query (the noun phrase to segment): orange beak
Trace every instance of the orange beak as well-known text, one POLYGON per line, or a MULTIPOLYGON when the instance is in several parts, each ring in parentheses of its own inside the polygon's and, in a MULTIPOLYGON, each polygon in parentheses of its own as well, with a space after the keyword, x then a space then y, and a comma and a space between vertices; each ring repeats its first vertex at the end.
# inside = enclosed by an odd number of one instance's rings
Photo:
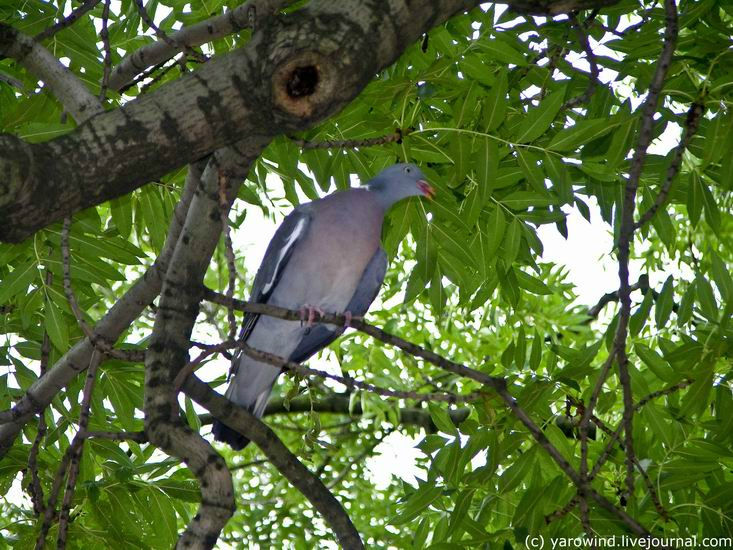
POLYGON ((426 197, 431 200, 435 197, 436 191, 427 181, 423 180, 418 180, 417 186, 423 194, 426 197))

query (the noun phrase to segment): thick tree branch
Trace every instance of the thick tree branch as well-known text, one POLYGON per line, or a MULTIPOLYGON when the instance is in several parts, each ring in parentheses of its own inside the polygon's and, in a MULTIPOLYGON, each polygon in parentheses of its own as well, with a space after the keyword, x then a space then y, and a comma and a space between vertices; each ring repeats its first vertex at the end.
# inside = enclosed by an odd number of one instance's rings
POLYGON ((176 378, 187 363, 191 332, 198 314, 202 281, 221 233, 222 205, 228 211, 252 163, 269 142, 255 135, 242 145, 239 151, 229 148, 222 149, 212 156, 200 179, 200 185, 193 199, 165 276, 146 359, 144 399, 145 432, 150 442, 168 454, 182 460, 200 482, 201 502, 197 513, 179 538, 178 548, 208 549, 214 546, 222 529, 234 511, 235 505, 231 475, 223 459, 209 443, 182 421, 176 397, 176 378), (220 203, 220 190, 223 190, 224 204, 220 203))
POLYGON ((509 0, 501 3, 508 4, 511 9, 516 12, 537 15, 556 15, 569 13, 589 9, 595 9, 617 4, 619 0, 509 0))
POLYGON ((364 548, 359 535, 343 508, 318 477, 312 474, 287 448, 265 424, 245 410, 218 394, 207 385, 194 376, 189 376, 184 385, 185 392, 196 402, 228 425, 240 432, 256 444, 284 477, 306 497, 332 528, 343 548, 353 549, 364 548))
MULTIPOLYGON (((0 241, 19 242, 41 228, 79 210, 125 194, 185 164, 248 136, 272 137, 310 127, 337 112, 356 97, 377 72, 391 64, 415 40, 456 13, 477 6, 481 0, 394 0, 364 4, 361 0, 315 0, 293 14, 263 18, 248 45, 212 59, 196 71, 171 82, 112 111, 101 113, 70 133, 48 142, 29 144, 13 136, 0 135, 0 172, 7 175, 0 186, 0 241)), ((577 8, 580 2, 567 1, 530 3, 548 13, 577 8)), ((0 51, 15 39, 16 32, 5 25, 0 40, 0 51)))
POLYGON ((170 59, 187 48, 191 48, 237 32, 249 27, 261 19, 277 13, 282 7, 292 3, 292 0, 249 0, 243 4, 220 15, 182 29, 169 35, 167 40, 163 39, 143 47, 123 59, 113 72, 110 81, 110 89, 120 90, 136 76, 149 68, 164 62, 170 59))
MULTIPOLYGON (((180 201, 173 214, 170 224, 166 242, 159 256, 153 264, 111 308, 108 312, 95 326, 95 333, 106 340, 114 342, 155 298, 160 291, 163 275, 167 269, 174 246, 178 239, 182 225, 198 183, 199 171, 194 169, 189 172, 180 201)), ((78 343, 53 365, 48 371, 35 381, 13 408, 0 414, 0 459, 9 450, 22 427, 32 416, 45 408, 57 393, 86 368, 95 348, 91 340, 87 338, 78 343)))
MULTIPOLYGON (((5 57, 13 58, 24 66, 31 73, 43 81, 53 94, 79 124, 95 114, 101 113, 103 109, 97 98, 90 92, 80 80, 42 45, 9 25, 0 22, 0 58, 5 57)), ((32 157, 25 158, 29 147, 16 138, 0 135, 0 144, 8 141, 13 143, 11 150, 0 153, 0 165, 11 170, 11 178, 20 177, 29 171, 28 163, 32 157), (8 156, 14 153, 23 155, 14 161, 8 156)), ((22 185, 22 181, 0 183, 0 209, 13 198, 6 196, 8 186, 22 185)), ((4 147, 0 146, 0 152, 4 147)))

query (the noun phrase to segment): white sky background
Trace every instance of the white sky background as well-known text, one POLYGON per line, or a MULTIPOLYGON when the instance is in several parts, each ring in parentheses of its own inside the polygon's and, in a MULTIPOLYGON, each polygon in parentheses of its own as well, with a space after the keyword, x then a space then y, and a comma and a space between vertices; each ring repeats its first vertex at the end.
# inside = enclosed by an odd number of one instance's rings
MULTIPOLYGON (((576 303, 592 305, 604 294, 618 288, 617 264, 611 254, 613 243, 611 229, 601 218, 595 200, 586 200, 592 212, 591 224, 585 220, 576 209, 566 207, 568 239, 564 240, 553 224, 540 226, 538 234, 544 246, 544 252, 540 260, 566 267, 566 280, 574 285, 577 296, 576 303)), ((373 482, 379 487, 385 487, 394 476, 414 484, 416 475, 423 477, 415 462, 421 452, 414 447, 422 437, 411 438, 395 432, 376 448, 376 454, 366 462, 373 482)), ((233 234, 236 257, 242 259, 249 273, 254 273, 262 259, 265 249, 285 212, 276 213, 274 220, 265 217, 257 206, 247 205, 247 217, 241 229, 233 234)), ((670 125, 667 130, 650 148, 650 152, 664 154, 677 144, 680 129, 670 125)), ((229 367, 226 361, 208 363, 201 374, 204 379, 214 378, 229 367)), ((17 503, 26 498, 17 479, 6 498, 17 503)), ((333 361, 313 359, 312 366, 331 372, 338 372, 338 365, 333 361)), ((618 57, 616 53, 607 49, 589 37, 595 54, 618 57)), ((630 280, 636 281, 640 273, 641 262, 632 260, 630 267, 630 280)), ((275 176, 268 176, 268 185, 277 196, 282 187, 275 176)), ((582 56, 571 60, 574 65, 587 72, 588 64, 582 56)), ((168 15, 170 9, 160 5, 155 17, 158 22, 168 15)), ((599 78, 604 82, 609 82, 617 76, 606 69, 599 78)), ((660 284, 668 273, 651 276, 651 285, 660 284)), ((112 1, 112 11, 119 11, 119 3, 112 1)), ((501 13, 506 6, 495 5, 497 12, 501 13)), ((626 85, 618 82, 614 87, 622 90, 626 85)), ((675 266, 669 265, 670 273, 674 273, 675 266)), ((512 23, 505 24, 501 27, 508 28, 512 23)), ((234 207, 245 208, 243 203, 234 207)), ((629 26, 636 21, 628 21, 629 26)))

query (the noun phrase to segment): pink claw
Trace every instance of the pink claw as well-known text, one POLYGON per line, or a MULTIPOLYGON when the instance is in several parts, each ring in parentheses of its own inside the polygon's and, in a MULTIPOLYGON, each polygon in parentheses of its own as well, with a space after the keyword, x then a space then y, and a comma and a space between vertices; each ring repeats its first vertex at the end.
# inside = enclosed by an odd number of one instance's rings
POLYGON ((302 326, 303 322, 307 319, 306 327, 312 327, 314 323, 318 316, 324 315, 324 311, 320 308, 312 305, 306 304, 299 309, 300 317, 302 326))

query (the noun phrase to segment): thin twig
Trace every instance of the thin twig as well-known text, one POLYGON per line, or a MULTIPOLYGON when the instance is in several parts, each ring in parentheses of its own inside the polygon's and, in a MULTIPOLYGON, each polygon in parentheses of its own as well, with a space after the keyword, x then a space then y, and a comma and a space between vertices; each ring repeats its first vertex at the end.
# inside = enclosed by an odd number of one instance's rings
MULTIPOLYGON (((225 253, 228 270, 228 286, 226 294, 227 298, 233 299, 237 277, 237 273, 229 220, 227 215, 229 208, 226 191, 226 183, 228 178, 220 176, 219 199, 219 210, 224 237, 225 253)), ((227 309, 227 314, 229 326, 228 339, 234 341, 237 329, 237 323, 233 307, 229 306, 227 309)))
POLYGON ((635 230, 641 228, 653 218, 656 213, 667 201, 673 183, 680 169, 684 152, 687 148, 698 129, 700 120, 704 112, 704 104, 693 102, 690 107, 687 114, 683 137, 677 146, 672 161, 667 170, 665 180, 652 206, 640 216, 639 220, 634 225, 635 230))
MULTIPOLYGON (((610 292, 603 295, 596 304, 588 309, 587 314, 589 318, 589 323, 592 319, 596 319, 605 306, 609 303, 614 302, 619 300, 619 294, 617 289, 616 291, 610 292)), ((647 274, 642 274, 634 285, 631 286, 631 291, 640 290, 645 294, 649 289, 649 278, 647 274)))
POLYGON ((91 400, 96 378, 97 369, 102 359, 101 353, 97 351, 92 355, 86 376, 81 405, 78 431, 73 440, 71 446, 74 450, 72 454, 67 481, 59 518, 57 548, 63 550, 66 546, 69 515, 78 476, 83 449, 84 441, 87 436, 87 429, 89 421, 91 400))
POLYGON ((63 276, 63 287, 67 300, 80 328, 85 335, 96 349, 100 351, 105 355, 124 361, 139 362, 144 360, 144 353, 134 350, 119 350, 114 348, 111 343, 97 333, 87 324, 77 300, 71 284, 70 260, 69 236, 71 224, 71 218, 67 216, 64 220, 61 235, 61 245, 63 276))
POLYGON ((619 369, 619 378, 623 391, 624 412, 623 417, 626 452, 626 496, 629 501, 634 493, 634 480, 633 401, 626 349, 627 332, 631 311, 631 292, 629 282, 629 267, 630 249, 635 229, 634 216, 636 195, 647 151, 653 136, 654 115, 657 109, 658 98, 664 84, 667 72, 671 63, 676 44, 678 29, 677 14, 675 0, 665 0, 666 24, 663 48, 655 72, 642 112, 640 135, 632 161, 626 186, 619 233, 618 257, 620 286, 619 291, 620 312, 614 347, 619 369))
POLYGON ((104 54, 103 65, 103 76, 100 88, 99 98, 101 103, 105 102, 111 70, 111 50, 109 37, 108 26, 110 7, 111 0, 105 0, 101 21, 100 37, 102 41, 104 54))
POLYGON ((285 6, 293 2, 291 0, 250 0, 222 14, 172 33, 168 36, 173 45, 163 40, 144 46, 126 57, 113 71, 110 81, 110 88, 121 91, 135 76, 143 72, 150 67, 164 63, 187 48, 191 48, 231 34, 252 26, 257 22, 276 13, 285 6))
POLYGON ((173 386, 176 394, 184 384, 189 375, 207 358, 226 349, 239 349, 247 355, 259 361, 267 363, 280 368, 285 371, 303 376, 315 376, 320 378, 333 380, 342 384, 351 390, 355 388, 370 392, 381 396, 415 400, 421 402, 433 401, 438 402, 446 402, 451 404, 475 401, 483 397, 483 393, 479 391, 464 395, 454 394, 446 392, 427 393, 412 391, 402 391, 381 387, 346 376, 341 376, 310 368, 288 360, 282 357, 253 348, 240 341, 229 340, 209 347, 193 360, 188 363, 176 376, 173 386))
POLYGON ((579 22, 574 14, 571 14, 570 17, 577 34, 578 39, 584 50, 590 67, 589 83, 585 91, 581 95, 567 101, 562 107, 563 110, 574 108, 586 103, 590 100, 598 84, 600 71, 597 63, 596 58, 589 41, 586 31, 585 25, 579 22))
POLYGON ((61 30, 73 24, 83 15, 95 7, 101 0, 85 0, 82 5, 75 9, 66 17, 60 20, 34 37, 34 40, 41 42, 51 37, 61 30))
POLYGON ((318 149, 341 148, 356 148, 374 146, 394 142, 401 143, 401 140, 410 133, 413 129, 404 129, 397 128, 393 133, 382 136, 362 139, 340 140, 313 142, 294 137, 290 137, 291 141, 303 149, 318 149))
MULTIPOLYGON (((45 417, 45 407, 39 414, 39 419, 37 433, 29 452, 28 464, 28 468, 31 474, 31 482, 29 486, 29 491, 35 515, 39 516, 44 513, 45 508, 44 503, 44 494, 38 473, 37 457, 41 442, 45 436, 47 428, 45 417)), ((43 376, 47 370, 50 352, 50 340, 47 331, 44 329, 41 347, 40 370, 40 375, 43 376)), ((53 275, 49 270, 46 274, 46 286, 52 285, 53 275)))
POLYGON ((675 49, 677 34, 677 14, 674 0, 665 0, 666 20, 664 43, 646 99, 642 107, 642 118, 638 141, 631 164, 625 190, 618 244, 619 292, 620 311, 612 348, 600 374, 588 405, 585 409, 579 426, 581 438, 581 457, 580 474, 583 482, 582 486, 587 486, 587 444, 587 428, 601 389, 605 381, 613 361, 617 360, 624 404, 623 421, 626 451, 626 483, 627 501, 633 495, 634 481, 634 460, 633 439, 633 402, 626 350, 626 344, 631 308, 631 287, 629 283, 629 268, 630 248, 635 230, 634 219, 635 202, 641 174, 648 149, 653 137, 654 115, 657 109, 658 100, 675 49))
POLYGON ((557 519, 560 519, 566 516, 575 506, 579 504, 580 500, 579 496, 576 494, 564 506, 556 510, 545 516, 545 523, 548 524, 557 519))
POLYGON ((108 431, 110 432, 100 431, 87 431, 86 436, 87 439, 91 438, 104 439, 116 441, 134 441, 138 443, 145 443, 148 441, 147 437, 143 431, 137 432, 116 432, 108 431))
MULTIPOLYGON (((51 490, 46 504, 43 522, 36 541, 35 550, 42 550, 45 546, 45 541, 50 527, 56 516, 56 506, 63 482, 73 460, 76 464, 76 471, 71 488, 72 493, 68 500, 69 505, 73 494, 73 488, 76 482, 75 478, 78 473, 78 464, 81 454, 81 447, 86 436, 86 426, 88 422, 88 414, 94 376, 91 381, 89 375, 87 375, 82 399, 79 430, 64 454, 55 475, 51 490)), ((90 358, 89 369, 95 373, 101 357, 99 351, 95 349, 90 358)), ((63 502, 66 503, 69 490, 68 480, 63 502)), ((61 523, 59 529, 59 544, 61 544, 61 523)), ((73 473, 69 470, 69 482, 73 473)), ((68 509, 65 518, 68 522, 68 509)))
POLYGON ((196 51, 186 44, 178 44, 175 39, 169 36, 157 26, 146 10, 142 0, 133 0, 136 6, 139 14, 144 23, 151 29, 153 30, 156 36, 174 50, 181 48, 198 62, 205 62, 208 58, 202 53, 196 51))

